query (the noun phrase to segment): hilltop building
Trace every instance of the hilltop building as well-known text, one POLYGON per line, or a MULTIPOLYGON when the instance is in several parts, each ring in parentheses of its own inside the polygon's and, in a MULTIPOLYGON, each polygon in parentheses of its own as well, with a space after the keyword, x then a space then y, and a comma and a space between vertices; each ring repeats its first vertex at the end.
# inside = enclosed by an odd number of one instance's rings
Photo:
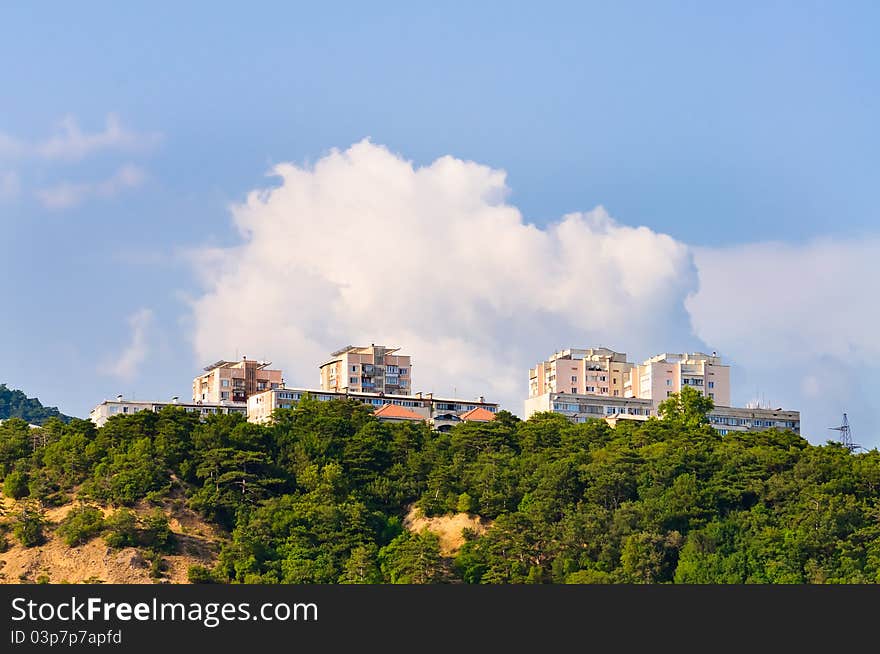
POLYGON ((677 354, 661 353, 638 364, 627 362, 626 355, 606 348, 572 348, 559 351, 529 370, 529 397, 524 401, 525 419, 540 411, 552 411, 565 415, 574 422, 584 422, 591 418, 603 418, 612 425, 622 420, 644 420, 657 415, 657 408, 662 401, 688 386, 711 398, 716 406, 708 416, 710 422, 722 435, 737 431, 758 431, 772 427, 800 432, 800 412, 777 409, 731 407, 730 368, 714 353, 710 355, 698 352, 677 354))
POLYGON ((272 362, 252 360, 243 357, 241 361, 236 362, 220 360, 204 368, 205 373, 195 378, 192 387, 192 401, 206 403, 231 403, 244 404, 250 395, 272 388, 277 388, 283 385, 282 371, 268 368, 272 362))
POLYGON ((116 415, 128 415, 143 411, 150 411, 157 412, 168 406, 180 408, 192 413, 196 413, 203 418, 209 415, 239 413, 246 416, 246 405, 225 403, 181 403, 176 396, 168 401, 144 401, 124 399, 122 395, 118 395, 115 400, 105 400, 96 406, 89 414, 89 418, 98 427, 102 427, 108 419, 116 415))
POLYGON ((298 388, 279 388, 257 393, 249 398, 247 404, 248 421, 263 424, 270 422, 273 410, 293 408, 306 395, 317 401, 329 401, 343 399, 353 399, 372 406, 378 419, 392 421, 423 420, 437 428, 465 421, 486 421, 494 419, 499 409, 498 403, 486 402, 482 396, 474 400, 434 397, 432 393, 418 393, 411 395, 385 394, 358 392, 343 392, 298 388))
POLYGON ((330 359, 320 365, 320 389, 328 391, 372 392, 394 394, 408 394, 412 388, 412 365, 410 356, 397 354, 399 348, 372 344, 368 347, 348 346, 332 353, 330 359))

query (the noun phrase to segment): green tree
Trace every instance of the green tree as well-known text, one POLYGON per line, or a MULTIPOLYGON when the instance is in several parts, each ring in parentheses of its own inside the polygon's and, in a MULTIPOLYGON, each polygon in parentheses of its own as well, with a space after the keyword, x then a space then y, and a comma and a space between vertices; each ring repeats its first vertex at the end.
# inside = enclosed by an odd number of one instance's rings
POLYGON ((382 582, 382 576, 376 563, 377 551, 375 544, 370 543, 365 545, 358 546, 352 549, 350 557, 346 562, 342 574, 339 579, 339 584, 377 584, 382 582))
POLYGON ((679 393, 673 393, 658 405, 658 415, 664 420, 693 427, 708 423, 707 415, 714 407, 714 400, 690 386, 684 386, 679 393))
POLYGON ((386 581, 393 584, 423 584, 436 583, 442 580, 443 574, 438 537, 427 529, 418 533, 404 532, 397 537, 380 551, 378 556, 382 573, 386 581))
POLYGON ((104 530, 104 522, 102 510, 86 505, 72 508, 59 525, 57 532, 68 546, 76 546, 84 544, 104 530))

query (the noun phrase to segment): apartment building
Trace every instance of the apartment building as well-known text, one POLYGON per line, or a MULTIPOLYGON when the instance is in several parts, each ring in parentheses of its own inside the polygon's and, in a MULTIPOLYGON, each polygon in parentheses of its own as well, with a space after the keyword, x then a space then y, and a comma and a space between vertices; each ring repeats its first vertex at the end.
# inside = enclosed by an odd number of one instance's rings
POLYGON ((244 404, 250 395, 269 389, 281 387, 283 383, 282 371, 268 368, 272 362, 252 360, 244 357, 239 361, 219 361, 204 368, 205 373, 193 379, 192 392, 192 401, 212 404, 225 403, 244 404))
POLYGON ((547 359, 529 370, 529 397, 537 397, 549 393, 594 394, 603 396, 625 397, 625 384, 633 364, 626 361, 626 354, 601 347, 599 348, 572 348, 556 352, 547 359))
MULTIPOLYGON (((547 393, 541 396, 527 399, 525 403, 525 419, 539 412, 548 411, 563 414, 575 423, 583 423, 590 419, 603 418, 613 427, 622 420, 635 420, 642 421, 657 415, 656 404, 652 399, 634 398, 621 398, 563 393, 547 393)), ((722 406, 717 406, 706 415, 710 424, 722 435, 734 432, 762 431, 771 428, 788 429, 800 434, 800 415, 798 411, 762 408, 742 408, 722 406)))
POLYGON ((412 388, 412 365, 410 356, 397 354, 400 348, 372 344, 368 347, 348 346, 332 353, 331 358, 320 366, 320 389, 327 391, 371 392, 393 394, 409 394, 412 388))
POLYGON ((247 405, 248 421, 263 424, 271 421, 272 412, 278 408, 293 408, 307 394, 313 399, 320 401, 329 401, 343 399, 354 399, 373 407, 378 418, 395 420, 414 419, 412 414, 436 427, 468 420, 488 420, 490 414, 493 418, 499 409, 497 403, 487 402, 481 397, 475 400, 435 397, 430 393, 418 393, 411 395, 385 394, 358 392, 344 392, 298 388, 277 388, 258 393, 248 398, 247 405), (405 414, 397 409, 407 410, 405 414), (396 409, 383 409, 388 406, 396 409))
POLYGON ((559 413, 566 416, 574 422, 580 423, 592 418, 601 418, 614 415, 624 415, 646 417, 656 414, 656 409, 652 401, 638 398, 617 397, 606 395, 548 392, 538 396, 528 398, 525 402, 525 419, 529 418, 536 413, 549 411, 559 413))
POLYGON ((89 415, 90 420, 98 427, 102 427, 114 415, 130 415, 142 411, 150 411, 157 412, 168 406, 179 408, 191 413, 198 413, 203 419, 209 415, 239 413, 246 416, 246 406, 242 404, 236 405, 225 403, 180 403, 176 397, 168 401, 143 401, 124 399, 122 395, 118 395, 115 400, 105 400, 92 409, 89 415))
POLYGON ((731 402, 730 379, 730 367, 722 363, 720 357, 697 352, 680 354, 663 353, 650 358, 632 369, 625 385, 625 394, 630 397, 652 400, 656 405, 674 393, 680 392, 683 387, 689 386, 712 398, 716 406, 729 406, 731 402))
POLYGON ((780 408, 773 409, 767 408, 745 408, 717 406, 708 415, 709 421, 721 435, 737 432, 762 431, 767 429, 774 428, 782 430, 787 429, 800 434, 800 415, 799 411, 784 410, 780 408))

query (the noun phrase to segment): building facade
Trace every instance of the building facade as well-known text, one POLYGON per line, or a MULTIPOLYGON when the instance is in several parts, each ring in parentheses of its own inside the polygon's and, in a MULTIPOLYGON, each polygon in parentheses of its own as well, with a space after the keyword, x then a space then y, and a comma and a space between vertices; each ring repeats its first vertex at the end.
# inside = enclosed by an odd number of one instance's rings
MULTIPOLYGON (((563 414, 575 423, 582 423, 595 418, 604 418, 611 426, 615 426, 620 420, 644 420, 657 415, 656 404, 652 399, 634 398, 620 398, 564 393, 547 393, 541 396, 527 399, 525 403, 525 419, 539 412, 548 411, 563 414)), ((756 408, 741 408, 722 406, 717 406, 706 415, 710 424, 722 435, 734 432, 749 432, 762 431, 770 428, 787 429, 800 434, 800 412, 778 409, 756 408)))
POLYGON ((536 413, 549 411, 559 413, 578 423, 584 422, 592 418, 602 418, 613 415, 649 416, 656 415, 656 410, 652 401, 636 398, 630 398, 598 395, 548 392, 538 396, 528 398, 525 402, 525 419, 529 418, 536 413))
POLYGON ((591 394, 615 397, 625 397, 625 384, 634 365, 626 361, 626 354, 616 352, 607 348, 571 348, 554 353, 545 361, 539 363, 529 370, 529 397, 536 397, 549 393, 591 394))
POLYGON ((320 366, 320 388, 325 391, 343 392, 341 391, 394 394, 409 394, 412 390, 412 365, 410 356, 397 354, 399 348, 393 348, 372 344, 368 347, 348 346, 332 353, 331 358, 320 366))
POLYGON ((627 396, 651 400, 657 405, 672 394, 680 392, 683 387, 689 386, 712 398, 716 406, 729 406, 731 402, 729 366, 721 363, 720 357, 701 353, 669 354, 665 353, 655 356, 634 367, 628 377, 625 390, 627 396))
POLYGON ((245 404, 249 395, 273 388, 280 388, 283 384, 282 370, 268 369, 272 362, 251 360, 243 357, 241 361, 234 362, 222 360, 204 368, 205 373, 193 379, 192 401, 212 404, 227 403, 245 404))
POLYGON ((773 409, 767 408, 745 408, 717 406, 708 415, 709 421, 721 435, 736 432, 761 431, 772 428, 792 431, 800 435, 800 415, 799 411, 784 410, 780 408, 773 409))
POLYGON ((168 401, 145 401, 127 400, 120 395, 114 400, 105 400, 91 410, 89 416, 90 420, 98 427, 102 427, 110 418, 116 415, 128 415, 143 411, 150 411, 157 412, 168 406, 184 409, 185 411, 198 414, 203 418, 209 415, 238 413, 246 416, 246 405, 242 404, 237 405, 214 403, 179 403, 175 397, 168 401))
POLYGON ((487 402, 482 398, 471 400, 435 397, 431 394, 418 393, 413 395, 381 395, 374 393, 341 392, 298 388, 278 388, 258 393, 248 398, 247 407, 248 421, 263 424, 271 421, 272 412, 277 408, 292 409, 306 394, 317 401, 329 401, 343 399, 354 399, 369 405, 376 410, 388 405, 402 408, 419 416, 422 420, 434 424, 435 418, 440 422, 458 422, 470 419, 466 414, 476 409, 483 409, 486 413, 473 414, 473 419, 485 418, 487 413, 496 414, 499 409, 497 403, 487 402))

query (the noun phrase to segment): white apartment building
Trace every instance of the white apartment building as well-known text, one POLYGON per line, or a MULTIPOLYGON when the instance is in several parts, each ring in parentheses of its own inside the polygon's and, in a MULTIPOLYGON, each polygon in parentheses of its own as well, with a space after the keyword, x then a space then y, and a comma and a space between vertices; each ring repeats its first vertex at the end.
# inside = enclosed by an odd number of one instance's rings
POLYGON ((110 417, 117 415, 128 415, 143 411, 150 411, 157 412, 168 406, 179 408, 191 413, 197 413, 203 418, 209 415, 238 413, 246 416, 246 405, 239 405, 212 403, 180 403, 176 397, 168 401, 141 401, 124 399, 122 395, 118 395, 115 400, 105 400, 92 409, 89 415, 90 420, 98 427, 102 427, 110 417))
MULTIPOLYGON (((263 424, 270 422, 273 410, 280 408, 285 409, 293 408, 307 394, 313 399, 320 401, 328 401, 344 399, 354 399, 369 405, 377 411, 387 406, 398 407, 438 427, 468 420, 485 421, 496 414, 499 408, 497 403, 487 402, 481 397, 474 400, 435 397, 430 393, 419 393, 412 395, 397 395, 357 392, 341 392, 300 388, 282 388, 268 390, 248 397, 247 408, 248 421, 263 424)), ((395 420, 406 419, 403 412, 386 410, 387 418, 395 420)))
MULTIPOLYGON (((652 399, 632 398, 620 398, 564 393, 546 393, 542 396, 526 399, 525 404, 525 419, 539 412, 548 411, 563 414, 575 423, 583 423, 590 419, 604 418, 613 426, 620 420, 644 420, 657 415, 656 405, 652 399)), ((798 411, 788 411, 780 409, 742 408, 717 406, 706 415, 711 425, 722 435, 734 432, 761 431, 771 428, 788 429, 800 434, 800 415, 798 411)))

